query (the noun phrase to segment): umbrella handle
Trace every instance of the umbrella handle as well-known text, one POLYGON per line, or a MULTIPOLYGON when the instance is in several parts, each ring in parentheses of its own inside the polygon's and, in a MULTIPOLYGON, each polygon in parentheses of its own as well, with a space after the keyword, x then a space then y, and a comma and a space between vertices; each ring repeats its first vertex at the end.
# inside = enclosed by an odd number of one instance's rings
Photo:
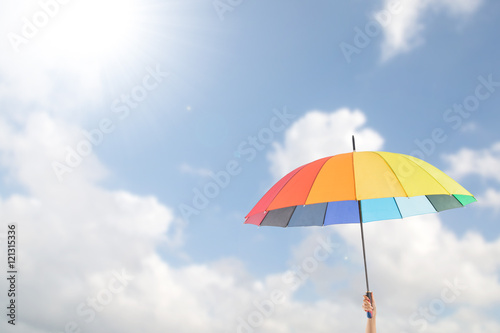
MULTIPOLYGON (((368 291, 367 290, 366 296, 370 299, 370 303, 372 303, 372 293, 368 291)), ((371 319, 372 317, 372 313, 371 311, 367 311, 367 318, 371 319)))

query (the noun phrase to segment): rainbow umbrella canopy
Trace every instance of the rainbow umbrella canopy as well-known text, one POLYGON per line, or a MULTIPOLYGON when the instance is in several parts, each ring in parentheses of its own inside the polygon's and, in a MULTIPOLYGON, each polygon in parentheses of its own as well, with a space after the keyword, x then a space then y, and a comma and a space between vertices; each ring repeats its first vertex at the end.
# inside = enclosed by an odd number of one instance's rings
POLYGON ((297 226, 319 226, 335 224, 367 222, 401 218, 462 207, 476 201, 473 195, 439 169, 417 158, 408 155, 386 152, 367 151, 346 153, 320 159, 297 168, 278 181, 261 199, 247 215, 244 223, 262 226, 292 227, 297 226))
POLYGON ((476 201, 473 195, 439 169, 413 156, 387 152, 374 151, 356 152, 353 136, 353 152, 323 158, 299 167, 289 173, 277 182, 260 200, 246 216, 245 223, 261 226, 296 227, 301 226, 321 226, 360 222, 367 291, 369 290, 363 230, 363 222, 403 218, 416 215, 438 212, 449 209, 462 207, 476 201))

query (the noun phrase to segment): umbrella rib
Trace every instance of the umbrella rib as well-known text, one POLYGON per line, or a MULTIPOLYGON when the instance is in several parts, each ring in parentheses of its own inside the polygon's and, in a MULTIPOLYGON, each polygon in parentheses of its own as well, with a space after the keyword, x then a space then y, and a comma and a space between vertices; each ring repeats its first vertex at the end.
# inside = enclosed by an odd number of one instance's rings
POLYGON ((404 193, 405 193, 406 197, 409 197, 408 194, 405 189, 399 178, 387 161, 384 159, 382 155, 381 155, 377 152, 372 152, 374 153, 380 157, 391 171, 392 172, 394 176, 397 180, 400 186, 404 193))
MULTIPOLYGON (((304 165, 297 168, 290 172, 290 173, 295 171, 296 170, 297 170, 294 175, 289 178, 281 187, 272 198, 265 208, 264 211, 269 211, 269 207, 273 202, 278 195, 283 189, 297 173, 298 173, 307 165, 304 165)), ((271 191, 272 188, 268 190, 264 196, 271 191)), ((259 203, 258 201, 257 205, 259 203)), ((284 206, 283 208, 285 208, 284 206)))
MULTIPOLYGON (((355 200, 359 201, 357 197, 356 179, 355 173, 354 160, 354 154, 355 152, 353 150, 352 155, 352 172, 353 178, 354 192, 354 196, 355 200)), ((360 218, 361 220, 361 217, 360 218)))
POLYGON ((324 213, 322 222, 322 226, 324 226, 325 219, 326 217, 326 213, 328 209, 329 202, 326 202, 326 205, 324 213))
POLYGON ((402 214, 398 204, 395 197, 393 197, 394 202, 398 210, 399 214, 402 220, 404 218, 402 214))
POLYGON ((297 207, 298 206, 294 206, 292 213, 291 212, 289 219, 288 217, 288 221, 287 221, 285 226, 284 227, 284 228, 288 227, 290 221, 293 215, 294 214, 297 207))
POLYGON ((452 195, 452 193, 448 191, 446 187, 445 187, 431 174, 425 169, 413 161, 408 158, 404 155, 402 153, 401 157, 402 156, 408 161, 411 163, 412 163, 418 167, 427 174, 438 184, 450 195, 452 195))
MULTIPOLYGON (((315 161, 307 164, 303 166, 291 177, 287 181, 282 187, 276 194, 267 207, 266 209, 267 211, 269 207, 273 202, 279 195, 290 181, 300 173, 304 168, 312 163, 320 161, 318 160, 315 161)), ((324 166, 325 164, 332 156, 329 157, 325 157, 321 159, 325 160, 317 172, 315 176, 313 181, 311 183, 308 191, 304 201, 303 203, 299 203, 298 205, 306 205, 307 199, 318 174, 324 166)), ((289 207, 293 206, 294 205, 290 205, 289 207)), ((296 203, 295 206, 297 205, 296 203)), ((286 207, 281 207, 284 208, 286 207)))
MULTIPOLYGON (((321 166, 314 177, 313 182, 312 180, 311 185, 305 199, 304 205, 306 205, 308 200, 308 198, 316 180, 319 174, 325 165, 333 156, 330 156, 329 158, 325 160, 325 161, 321 166)), ((326 211, 325 209, 325 213, 326 215, 326 211)))
POLYGON ((428 201, 432 206, 434 208, 435 212, 439 212, 433 203, 429 198, 428 195, 425 195, 425 196, 428 201))

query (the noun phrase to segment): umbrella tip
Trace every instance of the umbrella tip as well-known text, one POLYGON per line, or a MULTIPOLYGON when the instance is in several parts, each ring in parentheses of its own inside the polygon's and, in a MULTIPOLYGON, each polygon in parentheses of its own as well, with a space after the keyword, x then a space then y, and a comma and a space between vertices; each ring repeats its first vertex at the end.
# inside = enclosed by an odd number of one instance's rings
POLYGON ((353 134, 352 136, 352 140, 353 152, 357 151, 356 150, 355 143, 355 138, 353 134))

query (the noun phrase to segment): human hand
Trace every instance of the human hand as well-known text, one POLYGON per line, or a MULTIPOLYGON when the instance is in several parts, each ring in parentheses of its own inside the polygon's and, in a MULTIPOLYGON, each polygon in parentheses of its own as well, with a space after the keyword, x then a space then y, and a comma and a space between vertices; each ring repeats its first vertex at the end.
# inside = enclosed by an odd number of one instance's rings
POLYGON ((375 318, 376 314, 376 305, 374 297, 372 292, 372 302, 370 302, 370 298, 366 295, 363 296, 363 304, 362 306, 363 310, 367 312, 370 311, 372 312, 372 318, 375 318))

